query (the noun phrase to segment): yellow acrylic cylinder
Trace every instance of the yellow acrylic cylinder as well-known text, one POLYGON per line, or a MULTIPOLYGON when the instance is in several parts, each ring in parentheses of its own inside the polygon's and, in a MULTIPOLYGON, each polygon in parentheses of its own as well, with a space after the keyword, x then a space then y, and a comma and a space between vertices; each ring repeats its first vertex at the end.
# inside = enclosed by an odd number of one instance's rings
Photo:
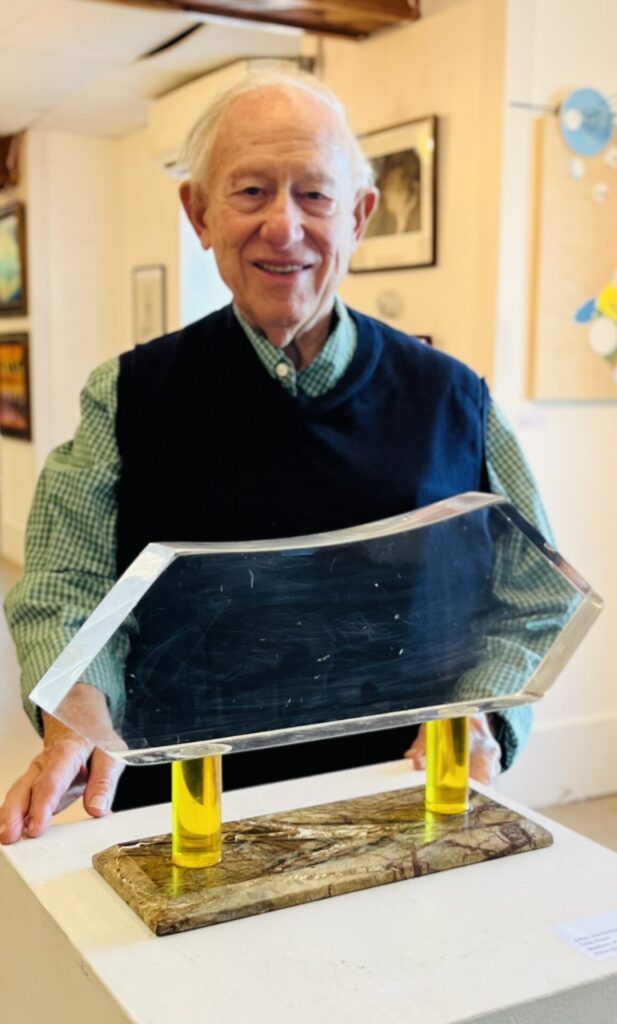
POLYGON ((465 812, 468 808, 469 758, 469 719, 466 717, 426 722, 426 811, 442 814, 457 814, 465 812))
POLYGON ((213 755, 202 758, 172 762, 172 863, 180 867, 197 868, 212 866, 220 861, 222 856, 221 837, 221 755, 213 755))

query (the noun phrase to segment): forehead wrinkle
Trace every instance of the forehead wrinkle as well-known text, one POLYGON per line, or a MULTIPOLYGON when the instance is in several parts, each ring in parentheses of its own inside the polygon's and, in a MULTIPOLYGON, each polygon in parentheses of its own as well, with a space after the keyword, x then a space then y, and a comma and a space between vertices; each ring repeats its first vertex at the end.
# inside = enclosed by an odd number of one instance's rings
POLYGON ((227 121, 243 117, 252 125, 259 124, 261 119, 255 115, 264 112, 266 116, 265 123, 274 131, 285 131, 285 128, 280 128, 270 119, 278 117, 282 113, 288 117, 295 126, 301 124, 301 119, 311 118, 321 127, 326 126, 334 131, 337 136, 343 135, 344 130, 338 119, 328 104, 298 89, 275 87, 264 87, 240 96, 229 105, 222 120, 227 121))
MULTIPOLYGON (((265 163, 248 162, 244 165, 230 168, 228 176, 228 181, 232 186, 241 181, 248 178, 272 180, 281 176, 281 170, 279 161, 273 159, 265 163)), ((337 179, 327 170, 298 161, 297 168, 292 167, 289 175, 285 172, 284 177, 308 184, 318 184, 333 187, 337 184, 337 179)))
POLYGON ((222 118, 212 148, 209 166, 213 174, 229 163, 229 153, 242 159, 241 147, 255 158, 261 160, 269 158, 276 164, 283 157, 305 147, 314 150, 331 149, 331 158, 340 155, 350 164, 350 154, 344 131, 331 110, 324 104, 295 90, 267 89, 241 95, 228 108, 222 118), (266 93, 276 92, 274 106, 266 104, 266 93))

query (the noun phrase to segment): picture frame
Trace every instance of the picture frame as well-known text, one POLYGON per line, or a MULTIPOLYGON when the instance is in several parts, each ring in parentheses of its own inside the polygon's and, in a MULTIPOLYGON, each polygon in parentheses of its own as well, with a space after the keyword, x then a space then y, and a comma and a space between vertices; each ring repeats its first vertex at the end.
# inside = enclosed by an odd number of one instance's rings
POLYGON ((605 150, 583 158, 584 175, 572 174, 558 117, 549 116, 535 119, 533 125, 533 178, 529 305, 527 321, 526 396, 529 400, 546 403, 617 402, 617 331, 610 304, 617 278, 614 274, 617 225, 617 192, 613 185, 606 191, 608 169, 605 150), (598 347, 595 332, 599 327, 601 343, 598 347))
POLYGON ((419 119, 397 124, 361 136, 359 140, 363 150, 373 165, 380 194, 380 205, 370 220, 365 233, 352 257, 350 269, 353 273, 429 267, 437 263, 437 215, 438 117, 431 115, 419 119))
POLYGON ((134 345, 142 344, 162 335, 167 331, 166 277, 166 268, 161 263, 136 267, 133 271, 133 339, 134 345))
POLYGON ((28 333, 0 334, 0 434, 28 441, 32 439, 29 369, 29 340, 28 333))
POLYGON ((25 212, 24 203, 14 202, 0 208, 0 317, 17 316, 26 316, 28 311, 25 212))

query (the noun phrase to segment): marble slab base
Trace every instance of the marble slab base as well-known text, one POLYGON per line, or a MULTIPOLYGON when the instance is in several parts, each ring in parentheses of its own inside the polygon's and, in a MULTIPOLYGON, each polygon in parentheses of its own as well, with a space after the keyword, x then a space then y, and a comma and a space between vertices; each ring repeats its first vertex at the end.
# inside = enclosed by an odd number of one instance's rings
POLYGON ((479 793, 472 792, 470 809, 465 815, 445 816, 425 812, 423 787, 415 787, 226 823, 223 827, 223 860, 218 866, 202 869, 178 868, 171 863, 171 839, 169 835, 122 843, 93 856, 94 867, 157 935, 169 934, 275 910, 350 892, 552 845, 552 836, 546 829, 479 793))

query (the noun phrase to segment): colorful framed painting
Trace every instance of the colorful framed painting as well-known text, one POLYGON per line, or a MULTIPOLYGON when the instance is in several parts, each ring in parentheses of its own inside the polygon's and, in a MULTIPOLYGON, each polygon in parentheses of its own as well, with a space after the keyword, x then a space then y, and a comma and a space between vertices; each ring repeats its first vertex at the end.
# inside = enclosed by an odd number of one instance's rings
POLYGON ((24 333, 0 335, 0 434, 25 440, 31 440, 30 389, 29 384, 28 335, 24 333))
POLYGON ((142 344, 162 335, 166 332, 166 271, 164 265, 145 265, 133 269, 133 305, 134 345, 142 344))
POLYGON ((25 227, 25 215, 23 203, 16 202, 0 208, 0 316, 25 316, 27 312, 27 277, 25 227))
POLYGON ((379 207, 370 220, 364 236, 352 258, 350 270, 357 272, 426 267, 436 264, 437 194, 437 117, 427 117, 397 125, 362 136, 359 142, 373 165, 380 194, 379 207))

